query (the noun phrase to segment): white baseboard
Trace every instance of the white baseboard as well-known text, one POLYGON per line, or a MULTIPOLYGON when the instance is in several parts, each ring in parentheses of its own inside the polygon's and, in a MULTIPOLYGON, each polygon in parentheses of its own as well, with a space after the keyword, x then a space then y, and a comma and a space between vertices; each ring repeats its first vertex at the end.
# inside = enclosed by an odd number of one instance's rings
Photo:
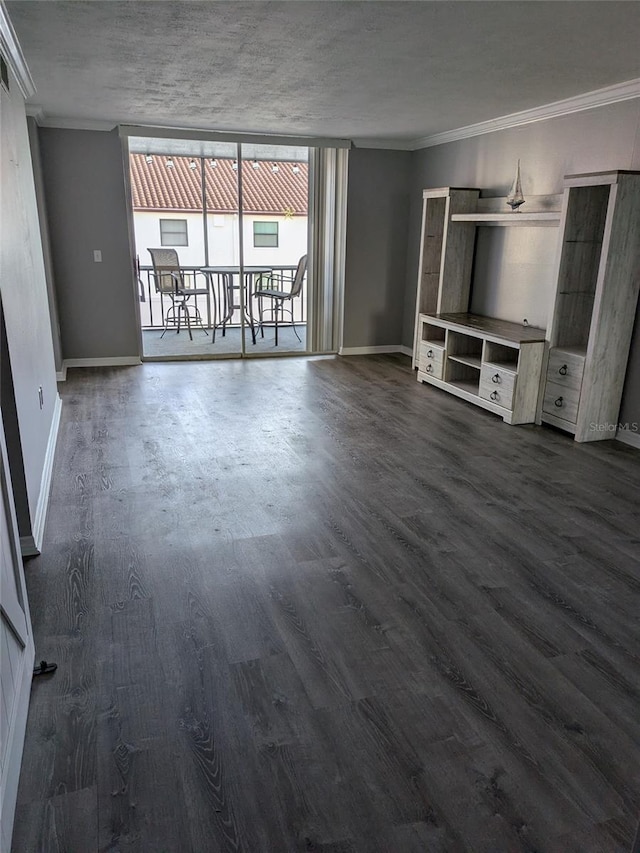
POLYGON ((57 381, 66 381, 67 368, 86 367, 104 367, 127 366, 136 366, 142 363, 140 357, 136 356, 125 356, 121 357, 91 358, 64 359, 62 370, 56 374, 57 381))
POLYGON ((640 432, 635 432, 627 430, 618 430, 615 438, 619 441, 640 450, 640 432))
POLYGON ((395 353, 400 352, 408 355, 412 354, 411 350, 401 345, 384 345, 380 346, 356 347, 339 347, 338 354, 342 356, 376 354, 395 353))
POLYGON ((62 403, 60 396, 56 395, 53 416, 46 451, 37 506, 31 535, 20 537, 21 552, 23 557, 37 556, 41 551, 50 491, 55 451, 61 415, 62 403))

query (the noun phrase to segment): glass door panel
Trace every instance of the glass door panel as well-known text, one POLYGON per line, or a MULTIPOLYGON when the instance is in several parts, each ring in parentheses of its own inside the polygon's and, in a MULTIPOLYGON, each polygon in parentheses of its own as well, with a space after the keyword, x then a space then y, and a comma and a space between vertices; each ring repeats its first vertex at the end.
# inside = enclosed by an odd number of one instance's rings
POLYGON ((307 351, 307 310, 309 299, 306 270, 306 262, 308 255, 309 149, 305 147, 262 145, 243 143, 241 147, 241 244, 246 307, 245 351, 247 355, 276 355, 307 351))
POLYGON ((206 277, 199 272, 206 258, 202 218, 201 191, 201 163, 199 158, 152 153, 132 152, 129 159, 139 305, 143 351, 145 357, 176 357, 206 350, 212 322, 212 303, 206 277))

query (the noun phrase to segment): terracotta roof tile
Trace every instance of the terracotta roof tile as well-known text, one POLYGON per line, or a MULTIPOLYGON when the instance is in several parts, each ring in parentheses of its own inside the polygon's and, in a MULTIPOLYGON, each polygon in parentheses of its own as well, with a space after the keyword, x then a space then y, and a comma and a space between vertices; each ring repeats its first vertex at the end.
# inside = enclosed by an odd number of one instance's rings
MULTIPOLYGON (((201 180, 200 161, 196 159, 197 169, 189 168, 190 157, 173 157, 174 169, 166 167, 166 156, 154 155, 152 163, 147 163, 144 154, 130 154, 130 171, 134 210, 158 210, 201 211, 201 180)), ((260 161, 260 167, 255 170, 250 162, 245 162, 243 168, 243 195, 245 212, 250 213, 281 215, 288 211, 293 215, 307 215, 308 163, 260 161), (293 173, 293 166, 298 166, 299 172, 293 173), (275 172, 271 169, 275 164, 279 169, 275 172)), ((237 173, 232 167, 233 160, 219 159, 214 169, 208 159, 204 161, 207 197, 207 210, 211 212, 237 213, 237 173)))

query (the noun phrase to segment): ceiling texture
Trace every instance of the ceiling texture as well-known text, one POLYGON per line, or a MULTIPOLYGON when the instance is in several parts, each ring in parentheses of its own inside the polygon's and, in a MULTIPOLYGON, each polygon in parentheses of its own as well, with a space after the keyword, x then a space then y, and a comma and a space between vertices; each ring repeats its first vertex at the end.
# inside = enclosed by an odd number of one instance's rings
POLYGON ((46 121, 66 120, 89 126, 94 122, 156 125, 209 130, 338 137, 410 146, 412 141, 493 119, 640 78, 640 2, 584 2, 492 1, 384 2, 300 2, 271 2, 164 0, 71 0, 33 0, 5 3, 38 91, 30 102, 41 107, 46 121))

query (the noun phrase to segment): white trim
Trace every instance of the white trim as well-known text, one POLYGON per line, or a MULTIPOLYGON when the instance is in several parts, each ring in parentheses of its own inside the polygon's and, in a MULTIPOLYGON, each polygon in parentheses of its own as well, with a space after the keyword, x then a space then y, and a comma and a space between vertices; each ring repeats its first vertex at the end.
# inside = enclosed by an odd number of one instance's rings
POLYGON ((351 148, 351 140, 347 139, 291 135, 273 135, 249 132, 231 132, 191 128, 119 124, 119 131, 120 136, 197 140, 202 141, 224 141, 233 143, 262 144, 333 148, 351 148))
POLYGON ((619 441, 640 450, 640 433, 627 430, 618 430, 615 437, 619 441))
POLYGON ((37 116, 37 120, 40 127, 80 130, 101 131, 108 132, 113 130, 117 126, 117 122, 106 120, 95 120, 76 118, 71 118, 47 116, 40 107, 37 116))
POLYGON ((384 138, 353 138, 353 147, 360 149, 377 149, 392 150, 411 151, 416 149, 416 140, 384 138))
POLYGON ((365 346, 366 347, 340 347, 337 353, 341 356, 380 354, 402 352, 407 354, 411 354, 407 348, 399 344, 397 345, 365 346))
POLYGON ((45 118, 44 110, 40 105, 26 104, 25 107, 25 111, 28 118, 33 118, 38 126, 41 126, 45 118))
POLYGON ((14 29, 4 5, 0 1, 0 49, 13 75, 24 98, 29 98, 35 94, 36 88, 14 29))
POLYGON ((32 556, 40 554, 42 545, 51 484, 55 451, 61 415, 62 403, 60 396, 56 394, 53 416, 45 456, 39 495, 32 530, 32 536, 20 537, 21 551, 23 556, 32 556))
POLYGON ((624 82, 537 107, 448 131, 427 136, 413 140, 412 150, 430 147, 545 120, 640 97, 640 77, 624 82))
POLYGON ((66 381, 67 366, 64 360, 62 364, 61 370, 56 372, 56 382, 62 382, 66 381))
POLYGON ((65 359, 63 363, 63 369, 66 380, 66 372, 68 368, 85 367, 104 367, 127 366, 141 365, 141 360, 139 356, 128 356, 124 357, 88 358, 65 359))
POLYGON ((397 351, 411 358, 413 358, 413 352, 412 348, 402 345, 401 345, 397 351))

